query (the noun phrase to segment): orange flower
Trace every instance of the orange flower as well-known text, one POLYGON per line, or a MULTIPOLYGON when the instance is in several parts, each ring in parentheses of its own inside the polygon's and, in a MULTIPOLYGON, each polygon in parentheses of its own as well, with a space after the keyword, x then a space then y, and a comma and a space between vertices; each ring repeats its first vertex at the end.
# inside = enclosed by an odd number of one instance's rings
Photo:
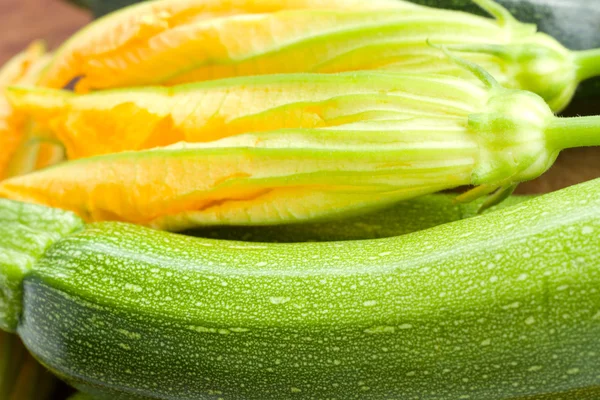
MULTIPOLYGON (((90 122, 118 133, 103 142, 101 127, 92 138, 100 144, 102 152, 115 150, 113 142, 139 148, 154 140, 155 128, 175 139, 193 140, 226 133, 247 115, 252 115, 230 136, 201 143, 187 143, 87 157, 0 182, 0 197, 43 204, 76 212, 88 221, 120 220, 172 231, 211 224, 255 225, 299 222, 361 213, 405 199, 464 185, 481 185, 462 199, 468 199, 496 191, 486 206, 503 199, 521 181, 532 179, 547 171, 562 148, 600 144, 600 117, 556 118, 541 97, 529 92, 504 89, 480 68, 466 64, 485 84, 442 75, 385 73, 368 71, 340 74, 304 75, 277 75, 229 80, 223 93, 223 81, 202 84, 217 91, 200 102, 206 92, 196 98, 197 105, 185 103, 195 95, 188 93, 170 105, 172 91, 167 88, 147 90, 128 99, 113 117, 110 102, 106 114, 80 120, 79 111, 87 101, 92 108, 102 106, 104 92, 82 97, 71 95, 57 102, 81 99, 68 113, 79 128, 90 122), (146 111, 130 113, 140 103, 146 111), (289 117, 294 127, 281 128, 289 117), (210 128, 213 116, 219 124, 217 129, 210 128), (138 125, 145 135, 135 136, 138 125), (244 127, 254 133, 241 133, 244 127)), ((71 146, 69 150, 83 157, 82 147, 71 146)), ((64 129, 70 124, 55 118, 64 129)), ((37 103, 53 102, 52 96, 37 103)))
POLYGON ((26 157, 22 154, 18 155, 19 148, 25 144, 26 138, 26 117, 24 113, 17 111, 11 107, 4 95, 4 89, 10 85, 31 86, 36 82, 42 70, 48 63, 50 55, 46 53, 45 45, 39 41, 33 43, 24 51, 14 57, 0 69, 0 149, 0 180, 17 173, 11 165, 16 157, 26 157))
MULTIPOLYGON (((286 12, 316 9, 321 10, 363 10, 416 8, 416 5, 394 0, 180 0, 164 0, 138 4, 113 13, 94 22, 77 33, 56 52, 56 57, 40 81, 41 87, 62 88, 74 80, 81 79, 76 87, 79 91, 157 83, 173 79, 178 75, 193 71, 194 67, 243 56, 278 47, 282 42, 304 37, 308 34, 306 22, 314 18, 311 14, 304 14, 303 21, 289 19, 286 12)), ((330 18, 319 22, 335 30, 335 20, 330 18)), ((213 77, 232 75, 214 73, 213 77)))
MULTIPOLYGON (((378 72, 367 74, 361 73, 267 75, 249 78, 236 78, 192 84, 174 88, 165 87, 122 89, 78 95, 62 90, 32 88, 11 88, 7 93, 14 108, 28 115, 45 130, 51 133, 64 144, 69 160, 130 150, 141 150, 181 142, 207 142, 244 133, 268 131, 285 128, 323 128, 367 120, 403 118, 438 112, 441 119, 458 109, 469 111, 478 106, 458 88, 455 93, 449 93, 445 84, 436 84, 435 79, 404 75, 378 72), (431 98, 429 102, 413 101, 412 95, 431 98), (455 105, 448 105, 448 100, 456 101, 455 105)), ((464 85, 465 90, 477 90, 473 85, 464 85)))

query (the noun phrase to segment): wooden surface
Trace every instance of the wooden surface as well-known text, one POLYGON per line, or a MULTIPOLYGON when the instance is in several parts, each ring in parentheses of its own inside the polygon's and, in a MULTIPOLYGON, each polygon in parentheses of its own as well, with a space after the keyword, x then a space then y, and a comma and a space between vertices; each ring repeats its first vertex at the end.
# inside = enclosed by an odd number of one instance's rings
POLYGON ((26 46, 33 40, 42 39, 46 40, 51 49, 56 47, 73 33, 88 22, 90 18, 86 12, 60 0, 0 0, 0 63, 3 63, 26 46))
MULTIPOLYGON (((58 0, 0 0, 0 63, 4 62, 27 45, 31 41, 37 39, 45 39, 51 48, 55 48, 66 38, 89 21, 89 17, 84 11, 58 0)), ((576 149, 563 152, 554 167, 542 177, 534 181, 522 184, 519 189, 519 193, 537 193, 550 191, 584 181, 600 177, 600 149, 596 148, 576 149)), ((577 114, 580 108, 591 112, 600 114, 600 100, 594 105, 581 102, 570 110, 570 114, 577 114)))

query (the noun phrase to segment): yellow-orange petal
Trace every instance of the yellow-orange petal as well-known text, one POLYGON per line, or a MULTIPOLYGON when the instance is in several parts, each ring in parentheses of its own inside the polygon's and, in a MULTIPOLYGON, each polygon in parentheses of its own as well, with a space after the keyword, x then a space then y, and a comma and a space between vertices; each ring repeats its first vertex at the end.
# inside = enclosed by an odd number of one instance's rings
POLYGON ((0 70, 0 87, 6 87, 18 83, 26 83, 30 84, 37 79, 40 69, 45 66, 41 61, 47 60, 46 47, 43 41, 35 41, 28 46, 24 51, 16 55, 7 62, 0 70))
POLYGON ((10 88, 7 93, 14 108, 25 113, 64 144, 69 160, 130 150, 139 150, 163 146, 181 141, 192 142, 207 142, 243 133, 267 131, 284 128, 305 128, 328 127, 366 120, 401 119, 435 116, 440 119, 462 118, 480 109, 487 99, 487 92, 478 85, 451 77, 375 72, 358 72, 341 74, 289 74, 227 79, 169 88, 122 89, 79 95, 64 90, 29 88, 10 88))
POLYGON ((10 164, 17 151, 25 139, 26 119, 24 114, 15 110, 11 107, 4 94, 5 88, 11 85, 17 85, 28 86, 33 84, 37 80, 42 69, 47 65, 50 56, 46 52, 45 44, 39 41, 35 41, 25 50, 8 61, 0 70, 0 149, 0 180, 1 180, 12 174, 10 164))
MULTIPOLYGON (((239 22, 239 29, 231 34, 251 38, 251 47, 259 45, 256 41, 276 42, 270 31, 256 22, 273 13, 292 10, 350 10, 405 9, 418 8, 415 4, 396 0, 198 0, 161 0, 141 3, 105 16, 82 29, 58 49, 54 60, 40 80, 40 86, 62 88, 75 79, 83 77, 77 90, 118 87, 157 82, 161 76, 169 76, 196 61, 199 57, 208 59, 229 52, 218 39, 221 24, 231 20, 239 22)), ((287 26, 288 31, 297 31, 296 36, 302 35, 302 26, 287 26)))
POLYGON ((272 224, 304 221, 362 212, 366 209, 380 207, 399 200, 469 183, 478 149, 470 134, 457 123, 449 130, 440 124, 415 127, 412 122, 396 121, 373 134, 375 127, 366 125, 319 129, 295 129, 236 136, 209 143, 188 145, 182 144, 158 149, 112 154, 66 162, 50 168, 0 182, 0 197, 48 205, 75 212, 88 221, 114 220, 131 222, 169 230, 178 230, 199 225, 222 224, 272 224))

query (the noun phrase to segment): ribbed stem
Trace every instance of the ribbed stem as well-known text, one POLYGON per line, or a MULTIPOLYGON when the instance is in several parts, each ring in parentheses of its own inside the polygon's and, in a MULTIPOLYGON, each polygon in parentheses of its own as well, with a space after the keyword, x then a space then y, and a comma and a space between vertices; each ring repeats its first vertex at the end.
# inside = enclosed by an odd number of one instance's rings
POLYGON ((592 146, 600 146, 600 116, 589 116, 587 117, 563 118, 556 117, 550 124, 546 130, 547 137, 549 142, 556 150, 560 150, 570 148, 592 146))
POLYGON ((580 82, 596 76, 600 76, 600 49, 592 49, 594 50, 579 51, 574 53, 577 67, 577 78, 580 82))

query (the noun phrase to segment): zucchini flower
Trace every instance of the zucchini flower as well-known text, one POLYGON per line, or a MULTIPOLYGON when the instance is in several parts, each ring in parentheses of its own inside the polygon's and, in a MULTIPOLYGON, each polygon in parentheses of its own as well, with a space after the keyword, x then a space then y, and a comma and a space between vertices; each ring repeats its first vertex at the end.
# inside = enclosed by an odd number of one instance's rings
MULTIPOLYGON (((538 177, 551 166, 560 150, 571 147, 600 145, 600 121, 597 117, 557 118, 541 97, 531 92, 503 88, 480 67, 458 60, 461 64, 477 76, 481 82, 434 74, 409 74, 367 71, 350 73, 314 75, 274 75, 209 83, 215 88, 228 88, 214 115, 220 122, 219 109, 238 109, 264 117, 269 129, 246 132, 203 143, 184 142, 150 149, 98 155, 71 161, 43 170, 0 182, 0 196, 16 200, 37 203, 73 211, 88 221, 115 220, 126 221, 166 230, 180 230, 202 225, 261 225, 320 220, 358 214, 406 199, 463 185, 478 186, 464 200, 493 192, 488 205, 498 202, 520 182, 538 177), (277 93, 271 109, 253 108, 259 102, 244 93, 252 93, 252 85, 269 88, 268 93, 277 93), (313 103, 291 89, 303 85, 315 96, 313 103), (312 121, 303 127, 280 127, 287 117, 295 121, 312 121), (285 93, 290 96, 285 106, 278 103, 285 93), (313 120, 334 122, 321 126, 313 120), (288 101, 298 95, 298 102, 288 101)), ((190 141, 200 125, 191 116, 188 127, 170 113, 160 127, 168 126, 166 137, 190 141)), ((197 94, 184 97, 171 111, 203 109, 216 102, 197 94)), ((145 98, 149 104, 154 104, 153 91, 149 89, 145 98)), ((228 130, 227 124, 216 124, 216 130, 228 130)), ((254 117, 247 119, 251 128, 254 117)))
POLYGON ((0 146, 2 150, 0 154, 0 181, 4 178, 33 170, 35 165, 44 165, 52 163, 55 159, 51 148, 45 147, 40 149, 40 144, 30 143, 29 132, 26 115, 11 107, 4 94, 5 88, 12 85, 19 85, 25 87, 33 85, 37 80, 41 71, 48 63, 50 56, 46 51, 45 46, 42 42, 34 42, 25 50, 14 57, 0 69, 0 146))
POLYGON ((155 85, 171 85, 237 76, 301 72, 328 73, 362 70, 387 69, 468 76, 465 72, 427 45, 427 40, 464 52, 464 57, 483 66, 505 87, 532 91, 543 97, 554 111, 559 111, 569 103, 579 82, 600 73, 600 51, 571 52, 547 34, 536 32, 535 26, 517 21, 503 8, 491 0, 473 0, 496 18, 490 19, 463 12, 424 7, 399 0, 288 0, 284 1, 230 0, 161 0, 137 4, 99 19, 75 35, 60 48, 39 82, 40 86, 60 89, 77 80, 76 90, 80 92, 110 88, 155 85))

